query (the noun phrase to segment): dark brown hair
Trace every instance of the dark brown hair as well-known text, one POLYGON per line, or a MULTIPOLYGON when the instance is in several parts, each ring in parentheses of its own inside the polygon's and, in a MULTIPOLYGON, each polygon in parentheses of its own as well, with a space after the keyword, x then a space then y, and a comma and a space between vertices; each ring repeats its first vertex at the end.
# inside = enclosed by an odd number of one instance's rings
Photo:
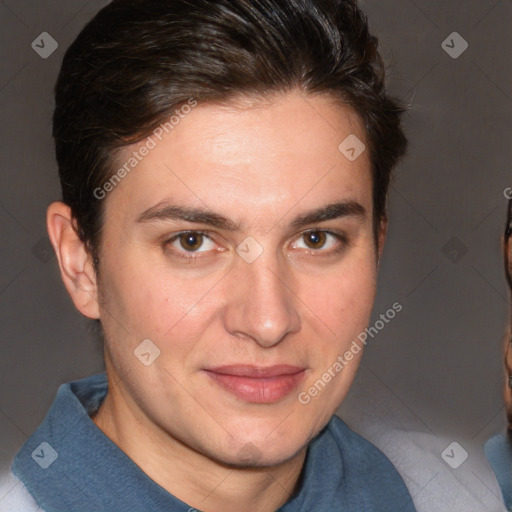
POLYGON ((93 257, 97 271, 103 221, 103 202, 93 193, 115 173, 116 156, 122 148, 145 138, 178 108, 192 98, 198 102, 227 102, 241 95, 267 96, 297 88, 305 94, 326 94, 339 101, 351 105, 364 122, 372 164, 374 221, 385 217, 387 192, 392 168, 405 150, 406 140, 399 121, 403 110, 386 92, 384 67, 377 49, 377 40, 369 31, 366 17, 352 0, 115 0, 99 12, 84 28, 65 54, 55 90, 56 104, 53 121, 53 129, 63 200, 71 209, 80 237, 93 257))
MULTIPOLYGON (((508 431, 512 437, 512 366, 509 364, 512 357, 512 325, 510 323, 507 335, 504 356, 504 362, 506 373, 506 382, 504 392, 508 422, 508 431)), ((508 206, 507 220, 505 229, 503 249, 505 272, 510 291, 512 292, 512 261, 511 257, 512 247, 512 199, 509 199, 508 206)))
POLYGON ((506 222, 504 238, 504 256, 505 272, 508 283, 512 292, 512 262, 510 258, 510 246, 512 235, 512 199, 509 199, 508 204, 507 222, 506 222))

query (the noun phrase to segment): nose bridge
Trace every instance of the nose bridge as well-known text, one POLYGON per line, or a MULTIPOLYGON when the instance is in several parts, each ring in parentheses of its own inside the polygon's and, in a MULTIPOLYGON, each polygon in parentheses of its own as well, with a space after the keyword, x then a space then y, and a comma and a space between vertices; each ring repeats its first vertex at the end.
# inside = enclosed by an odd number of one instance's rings
POLYGON ((255 260, 249 263, 241 257, 236 263, 236 269, 232 278, 234 280, 232 297, 229 302, 226 317, 226 329, 234 334, 242 334, 251 338, 261 345, 268 347, 277 344, 287 333, 296 331, 300 326, 300 319, 296 306, 296 301, 288 283, 290 275, 286 267, 286 262, 281 260, 277 255, 266 249, 255 260))
POLYGON ((245 270, 245 274, 248 275, 251 283, 251 294, 253 297, 253 302, 256 307, 267 309, 266 316, 271 315, 276 307, 276 313, 290 302, 289 291, 285 285, 286 279, 286 270, 269 258, 262 258, 260 262, 255 262, 245 270))

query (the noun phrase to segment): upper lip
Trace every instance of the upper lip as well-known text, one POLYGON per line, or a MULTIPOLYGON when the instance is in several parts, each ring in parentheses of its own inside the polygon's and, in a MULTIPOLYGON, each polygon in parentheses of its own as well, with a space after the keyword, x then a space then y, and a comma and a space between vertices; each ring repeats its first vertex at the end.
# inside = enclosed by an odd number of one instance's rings
POLYGON ((292 375, 303 371, 306 368, 285 364, 278 364, 280 365, 266 366, 242 365, 227 365, 216 367, 206 369, 206 370, 214 373, 237 376, 255 378, 265 378, 288 375, 292 375))

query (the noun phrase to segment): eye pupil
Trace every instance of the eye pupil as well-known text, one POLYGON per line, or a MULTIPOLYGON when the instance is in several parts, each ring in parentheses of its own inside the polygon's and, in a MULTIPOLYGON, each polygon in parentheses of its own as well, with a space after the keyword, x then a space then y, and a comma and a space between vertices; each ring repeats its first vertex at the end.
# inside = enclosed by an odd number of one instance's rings
POLYGON ((310 231, 305 236, 305 241, 307 246, 314 249, 317 249, 325 244, 326 238, 326 233, 322 231, 310 231))
POLYGON ((198 233, 185 233, 180 236, 180 243, 183 248, 190 251, 194 251, 198 250, 201 246, 203 241, 203 235, 198 233))

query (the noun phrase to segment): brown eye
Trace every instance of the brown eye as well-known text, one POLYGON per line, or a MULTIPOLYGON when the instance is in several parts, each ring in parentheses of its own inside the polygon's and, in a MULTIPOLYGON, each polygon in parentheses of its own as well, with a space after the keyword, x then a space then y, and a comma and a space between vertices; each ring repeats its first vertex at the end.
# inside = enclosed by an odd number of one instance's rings
POLYGON ((304 236, 304 241, 307 246, 312 249, 321 249, 325 244, 327 238, 327 234, 323 231, 311 231, 304 233, 303 238, 304 236))
POLYGON ((304 254, 311 255, 317 255, 314 257, 325 256, 331 256, 337 253, 340 253, 347 247, 348 243, 346 236, 324 229, 311 229, 303 232, 292 244, 292 248, 302 250, 304 254))
POLYGON ((196 251, 201 248, 204 240, 204 236, 200 233, 183 233, 179 235, 179 239, 180 245, 184 250, 189 251, 196 251))
POLYGON ((184 258, 188 260, 195 260, 200 257, 204 257, 211 255, 215 252, 220 252, 222 249, 217 248, 215 243, 211 236, 208 233, 199 231, 182 231, 184 232, 177 233, 165 242, 165 246, 169 248, 170 252, 170 256, 174 256, 184 258))

